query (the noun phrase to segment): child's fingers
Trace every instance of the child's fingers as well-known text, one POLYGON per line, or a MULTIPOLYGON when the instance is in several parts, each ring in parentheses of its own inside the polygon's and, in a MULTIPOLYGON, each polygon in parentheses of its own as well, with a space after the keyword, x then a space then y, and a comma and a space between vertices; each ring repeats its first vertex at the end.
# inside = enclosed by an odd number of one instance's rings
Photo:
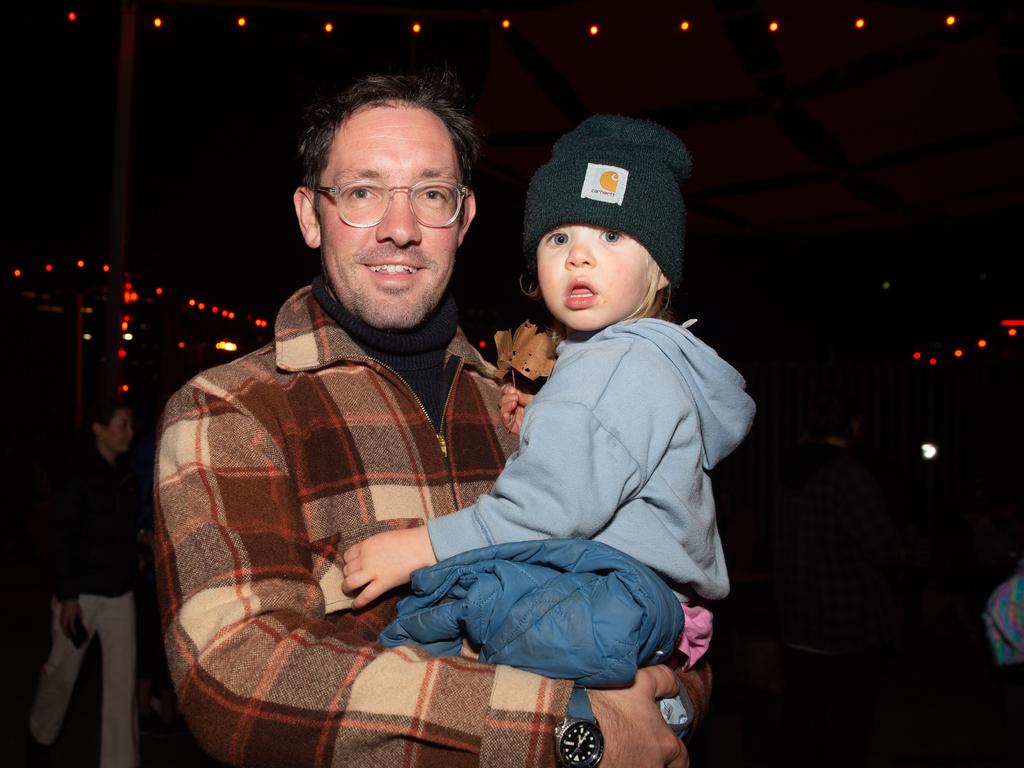
POLYGON ((360 593, 353 601, 353 608, 360 608, 368 604, 380 596, 387 591, 387 587, 378 580, 374 580, 367 584, 360 593))
POLYGON ((356 570, 349 574, 345 574, 342 584, 342 591, 348 593, 356 590, 372 581, 374 577, 369 572, 356 570))

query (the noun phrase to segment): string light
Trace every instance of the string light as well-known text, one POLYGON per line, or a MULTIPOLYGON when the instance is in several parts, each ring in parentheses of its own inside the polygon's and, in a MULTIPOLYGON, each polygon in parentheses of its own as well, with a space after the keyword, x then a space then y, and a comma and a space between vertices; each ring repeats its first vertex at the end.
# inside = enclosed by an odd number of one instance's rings
POLYGON ((957 17, 954 15, 948 15, 945 20, 946 25, 952 27, 957 23, 957 17))
POLYGON ((953 353, 956 358, 960 358, 963 357, 963 350, 959 349, 955 349, 953 353))
POLYGON ((1018 329, 1010 327, 1007 332, 1009 337, 1013 337, 1017 335, 1017 330, 1018 329))
POLYGON ((15 278, 18 278, 22 276, 22 270, 18 268, 13 269, 13 274, 15 278))
POLYGON ((196 306, 196 300, 194 299, 189 299, 188 302, 189 306, 193 307, 196 306))
POLYGON ((983 348, 987 347, 987 341, 984 339, 980 339, 977 343, 978 348, 983 348))
POLYGON ((162 19, 159 17, 155 17, 153 20, 153 27, 158 28, 162 27, 163 23, 162 19))
POLYGON ((53 270, 53 265, 51 264, 46 264, 45 267, 45 271, 48 272, 52 272, 53 270))
POLYGON ((929 364, 933 366, 937 364, 938 360, 934 357, 929 358, 929 364))
POLYGON ((186 345, 184 341, 179 341, 177 345, 178 349, 184 349, 186 345))
POLYGON ((118 356, 120 359, 124 359, 127 355, 127 351, 123 348, 119 348, 118 352, 118 356))
POLYGON ((478 342, 478 344, 479 348, 484 349, 485 349, 487 345, 487 341, 482 340, 478 342))
POLYGON ((680 24, 679 26, 682 31, 688 31, 690 27, 690 22, 686 20, 683 20, 680 24))
POLYGON ((778 31, 779 27, 780 26, 778 22, 774 20, 770 22, 769 26, 769 30, 774 33, 778 31))
POLYGON ((237 22, 238 27, 245 27, 247 23, 247 19, 244 17, 238 17, 237 22))
POLYGON ((331 22, 327 22, 324 27, 325 32, 330 33, 333 31, 334 27, 332 23, 331 22))
POLYGON ((85 264, 84 260, 79 259, 76 263, 77 268, 84 268, 85 264))
POLYGON ((510 19, 502 19, 501 26, 504 29, 509 29, 511 25, 510 19))
POLYGON ((916 350, 913 354, 913 359, 916 360, 920 360, 922 356, 921 352, 917 351, 916 350))
POLYGON ((211 308, 211 312, 214 314, 218 314, 219 310, 218 306, 214 305, 211 308))
POLYGON ((110 266, 106 264, 102 266, 102 271, 107 274, 110 270, 110 266))
POLYGON ((420 33, 422 29, 422 25, 418 22, 414 22, 412 26, 412 31, 415 35, 420 33))
POLYGON ((858 29, 862 29, 864 28, 866 23, 864 18, 858 18, 855 22, 855 27, 858 29))
POLYGON ((155 290, 155 294, 159 296, 163 294, 163 291, 162 287, 157 287, 155 290))
POLYGON ((77 19, 77 13, 73 12, 69 12, 67 15, 67 20, 70 22, 75 22, 77 19))
POLYGON ((121 388, 122 392, 128 392, 129 390, 129 385, 127 384, 123 384, 121 388))
POLYGON ((205 303, 201 302, 200 301, 197 305, 197 309, 201 311, 205 309, 205 303))
POLYGON ((597 36, 600 32, 598 25, 594 24, 589 27, 589 34, 592 36, 597 36))

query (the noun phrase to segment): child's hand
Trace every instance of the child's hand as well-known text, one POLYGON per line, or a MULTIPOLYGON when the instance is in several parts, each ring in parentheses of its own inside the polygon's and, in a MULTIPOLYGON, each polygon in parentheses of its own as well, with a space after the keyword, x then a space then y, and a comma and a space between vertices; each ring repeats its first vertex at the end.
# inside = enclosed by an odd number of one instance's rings
POLYGON ((505 427, 510 432, 519 435, 525 408, 533 398, 533 395, 524 394, 510 384, 503 385, 500 407, 502 421, 505 427))
POLYGON ((343 576, 342 590, 347 593, 363 588, 353 602, 353 608, 361 608, 390 589, 409 582, 411 571, 437 563, 426 526, 419 526, 414 528, 386 532, 375 535, 351 547, 343 553, 343 576))

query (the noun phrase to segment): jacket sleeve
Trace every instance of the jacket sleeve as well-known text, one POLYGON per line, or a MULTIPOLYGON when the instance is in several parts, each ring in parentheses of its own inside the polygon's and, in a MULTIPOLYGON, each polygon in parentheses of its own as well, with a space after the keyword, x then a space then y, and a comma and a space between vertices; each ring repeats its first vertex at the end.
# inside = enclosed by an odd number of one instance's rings
POLYGON ((52 517, 53 565, 55 573, 55 596, 58 601, 73 600, 79 598, 84 555, 83 536, 84 514, 83 506, 85 493, 85 480, 79 469, 75 468, 64 480, 55 494, 52 503, 52 517))
POLYGON ((157 464, 156 556, 165 641, 172 673, 189 726, 204 749, 223 763, 241 766, 405 765, 410 766, 552 766, 554 729, 566 710, 571 685, 507 667, 494 667, 457 657, 435 658, 409 647, 384 649, 374 641, 378 630, 395 615, 393 599, 361 613, 343 612, 325 616, 324 595, 314 574, 313 555, 291 471, 270 430, 232 395, 201 378, 175 395, 165 411, 157 464))
POLYGON ((563 401, 545 402, 533 403, 523 430, 520 452, 510 459, 489 495, 481 496, 475 504, 455 513, 428 521, 428 528, 436 556, 441 560, 471 549, 497 544, 546 538, 591 538, 601 530, 612 516, 642 485, 644 480, 642 468, 616 435, 605 427, 590 408, 583 404, 563 401))

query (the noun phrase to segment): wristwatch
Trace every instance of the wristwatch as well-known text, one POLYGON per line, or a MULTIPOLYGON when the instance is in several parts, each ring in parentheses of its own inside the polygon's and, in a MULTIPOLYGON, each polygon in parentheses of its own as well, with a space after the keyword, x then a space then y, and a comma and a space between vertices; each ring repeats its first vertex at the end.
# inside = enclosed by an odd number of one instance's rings
POLYGON ((604 741, 599 725, 594 717, 592 708, 585 688, 577 686, 572 690, 566 718, 555 728, 555 750, 557 763, 560 768, 594 768, 600 764, 604 750, 604 741))

